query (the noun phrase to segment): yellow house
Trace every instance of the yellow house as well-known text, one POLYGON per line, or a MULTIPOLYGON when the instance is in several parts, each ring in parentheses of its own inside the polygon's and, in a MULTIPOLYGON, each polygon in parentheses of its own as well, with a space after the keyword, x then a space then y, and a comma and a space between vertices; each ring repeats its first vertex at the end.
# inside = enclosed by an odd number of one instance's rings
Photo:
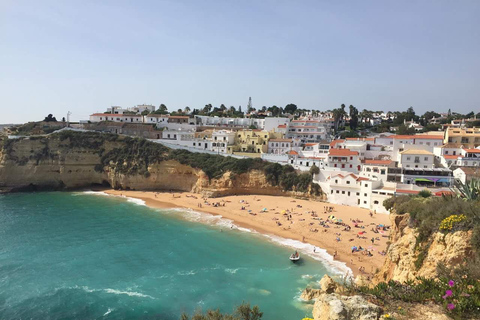
POLYGON ((282 138, 283 134, 271 131, 271 132, 266 131, 257 129, 244 129, 236 132, 235 141, 235 146, 233 147, 233 151, 244 152, 263 153, 267 153, 267 143, 269 139, 274 138, 282 138))
POLYGON ((444 142, 445 144, 449 143, 453 143, 457 144, 462 145, 466 148, 475 148, 480 146, 480 128, 474 128, 449 128, 445 131, 444 142))

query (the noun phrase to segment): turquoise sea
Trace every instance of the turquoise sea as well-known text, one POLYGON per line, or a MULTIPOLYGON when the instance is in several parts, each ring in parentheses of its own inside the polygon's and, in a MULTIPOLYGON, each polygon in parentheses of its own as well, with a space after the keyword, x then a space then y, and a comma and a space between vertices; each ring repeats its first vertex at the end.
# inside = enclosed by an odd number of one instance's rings
MULTIPOLYGON (((90 192, 0 194, 0 319, 179 319, 181 312, 191 313, 198 309, 219 308, 227 313, 243 301, 259 306, 264 313, 264 319, 298 319, 311 314, 311 305, 299 300, 301 290, 327 273, 335 273, 335 269, 321 259, 329 259, 323 253, 317 254, 316 259, 303 255, 302 263, 294 265, 287 259, 296 243, 288 240, 271 238, 236 228, 229 221, 191 211, 150 209, 139 200, 108 196, 90 192)), ((311 250, 306 246, 300 250, 311 250)))

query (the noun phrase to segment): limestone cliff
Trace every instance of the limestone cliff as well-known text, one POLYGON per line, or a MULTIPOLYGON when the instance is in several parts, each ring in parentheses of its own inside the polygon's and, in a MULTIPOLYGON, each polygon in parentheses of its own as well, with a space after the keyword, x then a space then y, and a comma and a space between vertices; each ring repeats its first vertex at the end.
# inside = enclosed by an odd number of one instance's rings
POLYGON ((414 280, 418 277, 434 278, 437 277, 437 265, 441 263, 447 266, 455 266, 461 263, 473 255, 471 240, 471 231, 459 231, 452 233, 444 234, 440 232, 434 233, 430 238, 427 246, 424 250, 423 257, 419 261, 419 254, 423 254, 416 247, 416 230, 410 227, 408 222, 410 218, 408 214, 402 215, 391 214, 392 230, 390 236, 391 243, 388 248, 384 264, 374 278, 375 283, 392 280, 403 282, 410 280, 414 280))
POLYGON ((146 190, 174 190, 200 193, 211 196, 218 196, 232 194, 285 194, 280 187, 270 184, 262 170, 252 169, 240 174, 226 172, 213 179, 200 169, 179 163, 182 161, 170 159, 168 155, 169 149, 153 143, 145 143, 145 149, 154 148, 156 152, 147 153, 141 148, 129 150, 129 142, 139 140, 113 135, 103 135, 91 133, 82 135, 77 133, 71 134, 4 140, 0 153, 0 190, 7 191, 36 190, 64 190, 82 188, 98 185, 110 186, 119 189, 146 190))

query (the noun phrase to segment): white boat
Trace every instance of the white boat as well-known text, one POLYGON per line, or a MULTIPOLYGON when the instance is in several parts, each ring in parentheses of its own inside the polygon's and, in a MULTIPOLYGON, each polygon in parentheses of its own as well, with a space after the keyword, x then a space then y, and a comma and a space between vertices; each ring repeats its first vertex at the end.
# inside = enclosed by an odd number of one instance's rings
POLYGON ((294 263, 300 260, 300 256, 296 250, 295 253, 292 253, 289 258, 293 263, 294 263))

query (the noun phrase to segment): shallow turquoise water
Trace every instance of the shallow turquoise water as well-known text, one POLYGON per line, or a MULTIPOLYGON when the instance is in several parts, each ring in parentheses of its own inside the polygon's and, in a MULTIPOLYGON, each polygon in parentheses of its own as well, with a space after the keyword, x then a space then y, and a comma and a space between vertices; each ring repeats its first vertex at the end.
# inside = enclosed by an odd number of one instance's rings
POLYGON ((294 265, 287 259, 292 249, 275 244, 258 235, 231 229, 229 225, 208 225, 185 220, 189 215, 183 215, 179 211, 151 209, 119 198, 80 193, 27 193, 23 194, 0 195, 0 319, 133 319, 178 319, 182 312, 192 312, 197 309, 219 308, 228 312, 243 301, 258 305, 264 313, 264 319, 300 319, 311 312, 308 305, 297 300, 301 290, 312 281, 318 281, 327 271, 321 263, 305 256, 301 265, 294 265))

